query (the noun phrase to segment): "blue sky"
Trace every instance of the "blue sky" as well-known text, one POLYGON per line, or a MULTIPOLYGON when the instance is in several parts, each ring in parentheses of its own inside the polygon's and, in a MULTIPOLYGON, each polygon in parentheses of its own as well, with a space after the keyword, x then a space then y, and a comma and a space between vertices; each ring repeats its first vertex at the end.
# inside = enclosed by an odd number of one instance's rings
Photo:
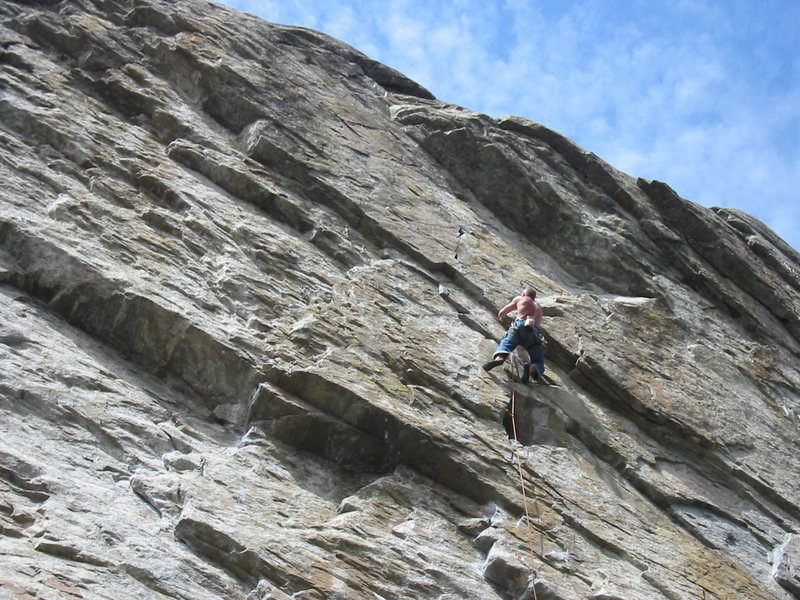
POLYGON ((800 0, 320 0, 228 0, 222 3, 277 23, 307 27, 327 33, 407 75, 430 90, 437 98, 497 117, 515 115, 534 120, 566 136, 628 174, 667 182, 680 196, 707 206, 736 207, 759 218, 797 249, 800 245, 800 0))

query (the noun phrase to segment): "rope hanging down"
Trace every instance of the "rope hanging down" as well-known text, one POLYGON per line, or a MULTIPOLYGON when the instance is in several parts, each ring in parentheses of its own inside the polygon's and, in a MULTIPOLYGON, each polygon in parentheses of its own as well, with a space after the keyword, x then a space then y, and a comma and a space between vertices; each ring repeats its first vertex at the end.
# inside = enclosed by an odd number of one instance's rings
MULTIPOLYGON (((515 416, 516 408, 516 394, 512 385, 509 412, 511 419, 514 453, 522 498, 526 524, 528 533, 527 540, 530 554, 528 567, 531 573, 531 587, 533 591, 533 600, 538 600, 535 587, 535 580, 537 573, 534 563, 534 558, 535 552, 533 542, 533 527, 528 506, 528 500, 524 480, 520 450, 521 445, 518 439, 515 416)), ((517 375, 519 376, 518 367, 519 363, 515 355, 511 354, 513 364, 517 375)), ((541 516, 538 513, 538 505, 536 505, 537 518, 541 516)), ((528 368, 523 363, 523 368, 528 368)), ((520 561, 524 563, 520 557, 520 561)))

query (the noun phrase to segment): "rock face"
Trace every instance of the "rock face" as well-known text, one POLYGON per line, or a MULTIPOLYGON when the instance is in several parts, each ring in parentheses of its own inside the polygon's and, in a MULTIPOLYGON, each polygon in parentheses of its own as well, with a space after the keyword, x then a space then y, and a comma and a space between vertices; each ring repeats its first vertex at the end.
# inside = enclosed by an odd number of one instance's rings
POLYGON ((541 125, 514 116, 497 120, 440 101, 408 78, 317 32, 274 25, 201 0, 6 0, 0 4, 0 548, 0 595, 5 598, 353 599, 722 600, 790 599, 800 594, 798 563, 800 524, 800 256, 752 216, 684 201, 663 183, 633 179, 541 125), (537 385, 517 383, 514 363, 486 374, 481 368, 505 329, 494 315, 524 285, 534 285, 545 310, 547 374, 537 385), (501 420, 511 397, 521 450, 510 447, 501 420))

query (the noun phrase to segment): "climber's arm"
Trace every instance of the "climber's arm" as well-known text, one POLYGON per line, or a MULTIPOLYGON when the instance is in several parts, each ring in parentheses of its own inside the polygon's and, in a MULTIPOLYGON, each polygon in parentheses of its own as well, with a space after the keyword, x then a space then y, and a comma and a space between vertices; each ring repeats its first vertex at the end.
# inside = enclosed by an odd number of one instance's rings
POLYGON ((509 313, 517 308, 517 301, 521 298, 517 296, 508 304, 499 310, 498 314, 498 318, 501 319, 509 314, 509 313))

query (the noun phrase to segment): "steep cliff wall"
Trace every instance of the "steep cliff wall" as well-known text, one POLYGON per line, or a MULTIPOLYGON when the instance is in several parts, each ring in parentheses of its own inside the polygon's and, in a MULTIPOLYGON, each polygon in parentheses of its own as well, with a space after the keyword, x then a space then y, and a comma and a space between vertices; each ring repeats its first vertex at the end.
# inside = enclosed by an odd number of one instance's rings
POLYGON ((421 86, 339 42, 309 30, 278 26, 199 0, 7 0, 0 4, 0 491, 0 590, 9 598, 481 599, 534 598, 539 600, 788 599, 800 595, 800 256, 760 223, 737 211, 704 208, 678 197, 663 183, 633 179, 539 124, 515 117, 496 119, 437 101, 421 86), (524 285, 534 286, 545 309, 547 374, 539 384, 517 383, 513 365, 487 373, 480 368, 505 330, 494 315, 524 285), (521 449, 514 454, 500 421, 512 395, 521 449))

